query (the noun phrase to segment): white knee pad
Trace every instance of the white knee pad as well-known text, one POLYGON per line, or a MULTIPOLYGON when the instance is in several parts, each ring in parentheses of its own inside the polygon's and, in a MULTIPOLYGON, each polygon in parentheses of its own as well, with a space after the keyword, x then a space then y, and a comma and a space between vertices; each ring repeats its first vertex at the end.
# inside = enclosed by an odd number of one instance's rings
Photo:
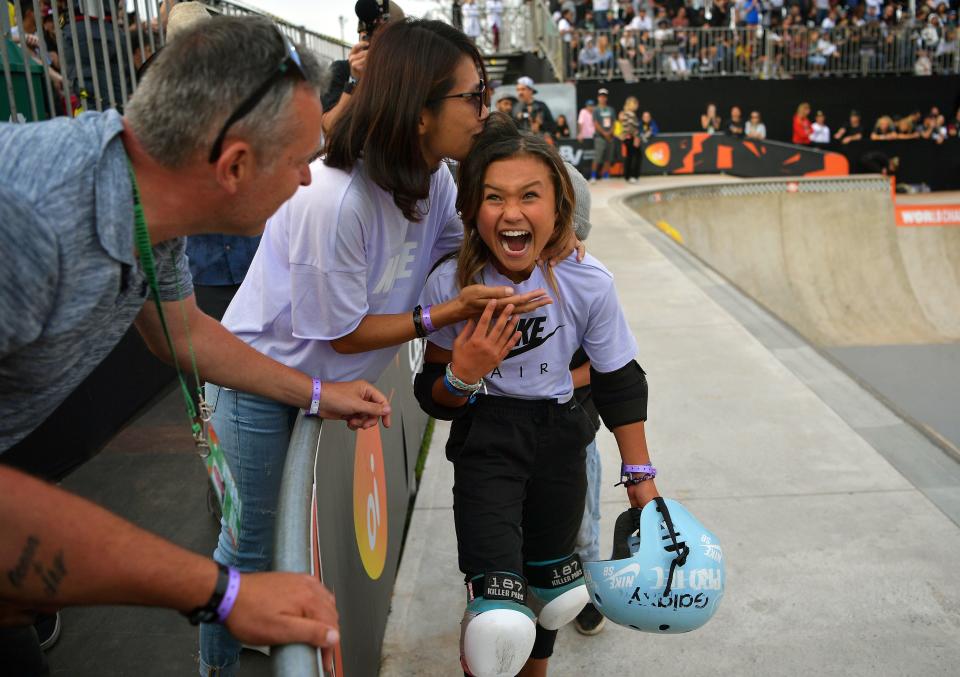
POLYGON ((590 600, 584 580, 579 555, 573 554, 558 560, 543 562, 528 562, 525 568, 528 577, 530 593, 530 603, 537 615, 539 625, 548 630, 557 630, 574 619, 590 600))
POLYGON ((470 597, 461 626, 461 658, 464 670, 475 677, 514 677, 523 667, 529 657, 535 642, 536 632, 533 613, 525 604, 526 584, 522 577, 509 573, 493 573, 478 577, 468 585, 470 597))

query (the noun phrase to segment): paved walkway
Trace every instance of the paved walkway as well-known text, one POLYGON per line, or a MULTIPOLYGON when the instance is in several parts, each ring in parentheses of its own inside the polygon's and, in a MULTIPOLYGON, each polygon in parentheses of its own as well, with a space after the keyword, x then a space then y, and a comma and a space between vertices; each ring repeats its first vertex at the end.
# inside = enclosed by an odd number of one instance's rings
MULTIPOLYGON (((724 540, 728 577, 725 599, 716 617, 700 631, 686 635, 656 637, 613 625, 596 637, 581 637, 569 626, 561 630, 551 668, 551 677, 630 674, 735 675, 956 675, 960 661, 960 568, 960 466, 875 399, 797 335, 620 203, 627 190, 622 180, 595 186, 590 248, 615 274, 620 297, 640 346, 640 362, 648 372, 651 394, 648 435, 662 493, 682 501, 724 540)), ((381 677, 458 675, 458 624, 464 604, 451 512, 452 468, 442 455, 447 428, 438 424, 413 515, 385 640, 381 677)), ((598 439, 604 466, 602 552, 609 552, 613 519, 626 506, 622 490, 614 487, 619 460, 612 435, 603 428, 598 439)), ((663 179, 647 179, 640 187, 653 187, 663 179)))

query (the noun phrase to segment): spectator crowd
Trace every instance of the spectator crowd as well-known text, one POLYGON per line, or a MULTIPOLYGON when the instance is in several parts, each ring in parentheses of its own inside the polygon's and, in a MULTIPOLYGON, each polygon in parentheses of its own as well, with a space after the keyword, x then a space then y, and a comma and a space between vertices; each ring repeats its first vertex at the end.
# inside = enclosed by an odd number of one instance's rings
POLYGON ((24 47, 27 56, 33 63, 49 67, 48 73, 55 94, 53 114, 77 113, 87 109, 104 108, 114 105, 122 111, 125 97, 134 90, 135 83, 130 71, 137 72, 162 43, 163 26, 171 3, 159 2, 156 13, 139 15, 137 11, 115 12, 116 4, 103 2, 101 16, 85 16, 79 3, 62 0, 39 0, 39 16, 32 0, 7 0, 7 20, 10 28, 9 35, 14 47, 24 47))
POLYGON ((566 73, 569 78, 660 77, 681 79, 696 76, 735 74, 762 78, 891 72, 927 75, 939 72, 957 72, 960 67, 960 42, 957 31, 957 0, 917 0, 914 13, 906 0, 691 0, 584 0, 550 1, 550 8, 563 42, 566 73))

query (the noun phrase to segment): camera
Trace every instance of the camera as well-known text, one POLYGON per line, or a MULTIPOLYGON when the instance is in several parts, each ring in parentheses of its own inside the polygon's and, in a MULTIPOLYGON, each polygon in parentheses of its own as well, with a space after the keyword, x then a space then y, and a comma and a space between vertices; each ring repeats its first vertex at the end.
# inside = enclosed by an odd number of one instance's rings
POLYGON ((389 20, 389 15, 390 5, 389 0, 357 0, 355 7, 355 12, 359 20, 358 27, 358 33, 365 35, 368 41, 378 26, 389 20))

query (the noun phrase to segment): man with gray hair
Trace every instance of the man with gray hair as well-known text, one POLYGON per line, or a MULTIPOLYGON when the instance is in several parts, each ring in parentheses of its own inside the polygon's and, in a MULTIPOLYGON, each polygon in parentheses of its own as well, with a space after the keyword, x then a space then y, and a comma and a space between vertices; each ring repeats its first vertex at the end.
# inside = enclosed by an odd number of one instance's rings
MULTIPOLYGON (((388 400, 367 382, 325 383, 264 357, 196 308, 184 250, 184 237, 212 231, 241 236, 259 234, 267 218, 302 185, 311 183, 309 164, 320 150, 322 70, 310 54, 298 51, 270 21, 256 17, 225 17, 189 28, 156 56, 122 117, 114 110, 32 124, 0 126, 0 299, 0 519, 0 627, 29 623, 34 613, 78 604, 134 604, 174 608, 194 622, 221 622, 242 642, 270 645, 299 642, 330 648, 338 639, 337 613, 332 595, 312 576, 284 573, 243 574, 160 539, 86 501, 35 479, 9 464, 18 443, 29 435, 107 354, 133 322, 153 352, 199 378, 280 401, 359 428, 390 423, 388 400)), ((51 480, 70 451, 50 449, 28 463, 37 474, 51 480)), ((42 664, 4 662, 4 669, 19 675, 42 674, 42 664)), ((210 442, 198 415, 191 429, 199 444, 210 442)))

